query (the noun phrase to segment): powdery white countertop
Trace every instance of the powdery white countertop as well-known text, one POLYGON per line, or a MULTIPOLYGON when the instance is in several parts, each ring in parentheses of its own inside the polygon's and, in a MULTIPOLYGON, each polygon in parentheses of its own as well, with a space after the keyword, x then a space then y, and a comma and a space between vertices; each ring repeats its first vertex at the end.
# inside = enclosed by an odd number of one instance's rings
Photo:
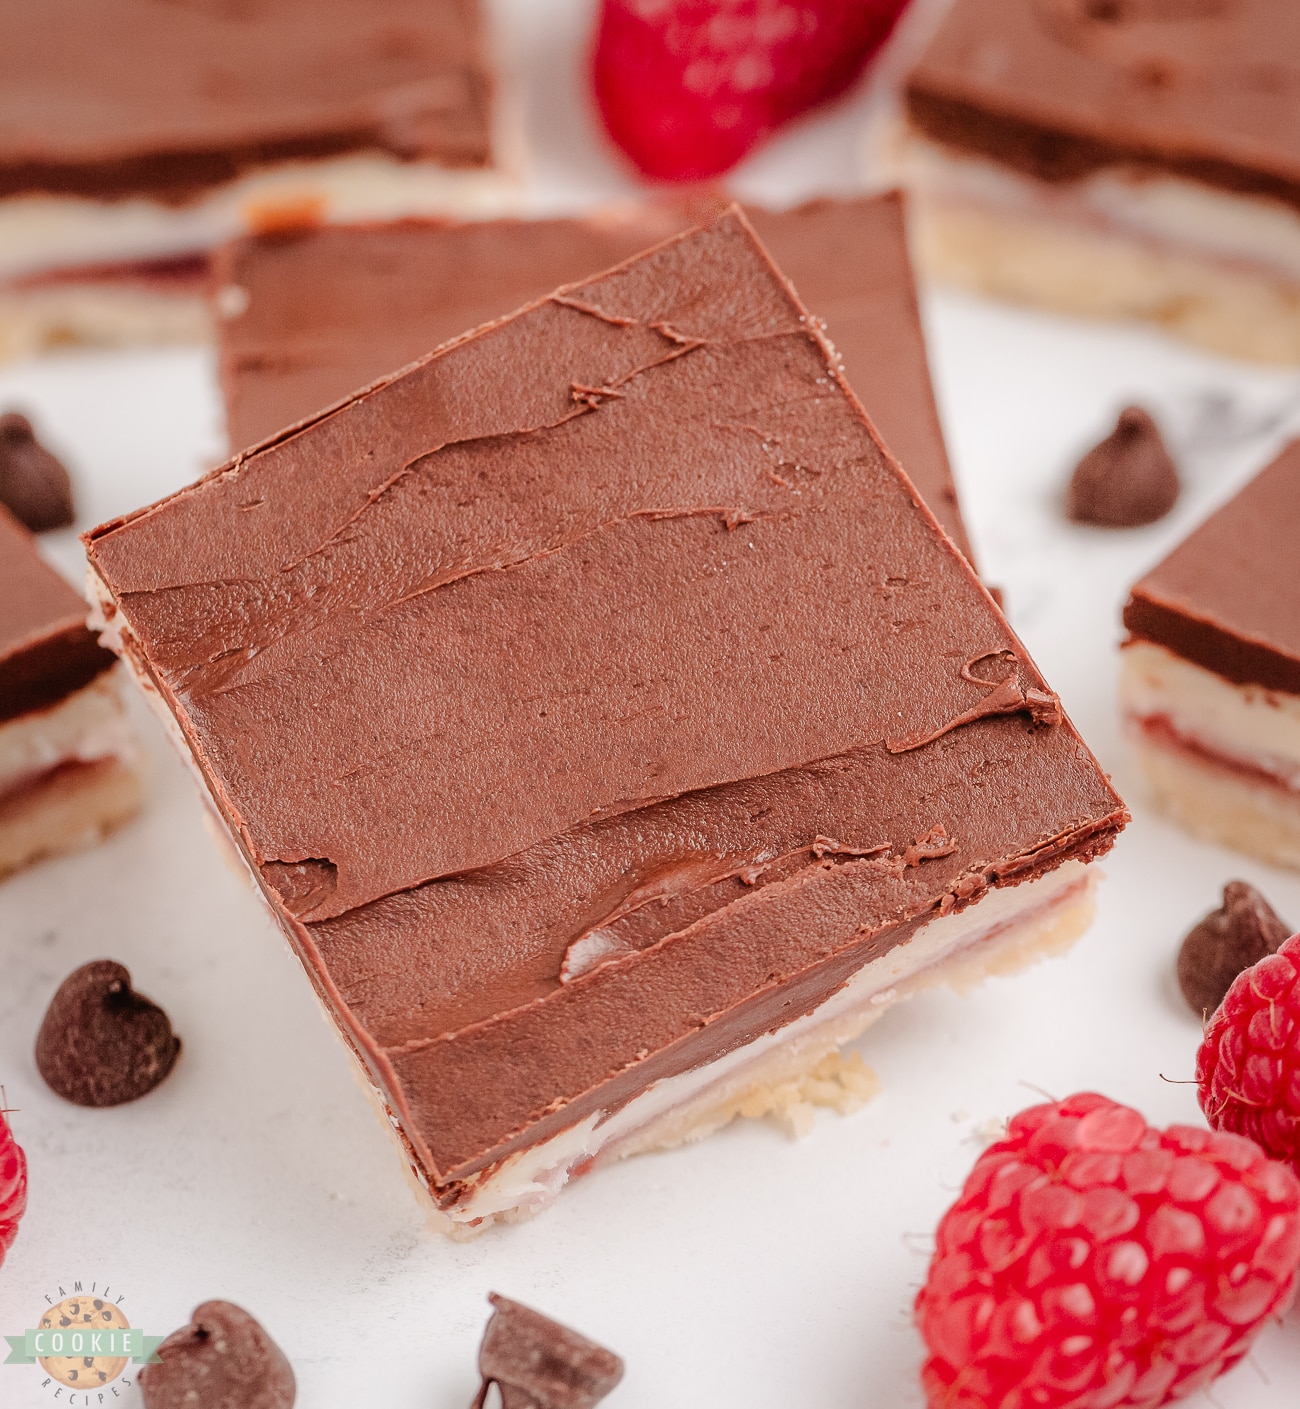
MULTIPOLYGON (((684 1151, 638 1158, 578 1182, 542 1217, 459 1245, 431 1234, 384 1132, 284 940, 205 834, 199 798, 154 721, 136 709, 151 764, 146 814, 100 849, 41 866, 0 886, 0 1077, 30 1164, 30 1208, 0 1278, 0 1334, 21 1334, 61 1285, 109 1281, 135 1327, 167 1334, 206 1298, 234 1299, 261 1319, 295 1364, 301 1409, 464 1409, 476 1389, 475 1356, 491 1288, 532 1304, 600 1340, 626 1357, 628 1376, 607 1402, 619 1409, 706 1405, 727 1409, 882 1409, 921 1404, 910 1303, 925 1273, 933 1230, 996 1121, 1042 1097, 1091 1088, 1134 1104, 1155 1122, 1200 1121, 1190 1077, 1200 1026, 1178 999, 1171 968, 1180 937, 1234 876, 1254 881, 1293 924, 1300 924, 1300 878, 1191 840, 1151 814, 1119 730, 1115 705, 1120 608, 1129 584, 1265 461, 1300 419, 1300 378, 1205 357, 1147 331, 1078 324, 932 293, 924 309, 949 445, 981 567, 1005 591, 1011 619, 1135 814, 1108 861, 1097 923, 1071 954, 963 997, 933 991, 890 1013, 859 1044, 885 1091, 854 1118, 820 1114, 814 1133, 797 1143, 766 1123, 743 1123, 684 1151), (76 965, 103 955, 126 962, 141 990, 164 1005, 186 1045, 176 1072, 154 1095, 123 1109, 90 1112, 62 1103, 41 1084, 30 1054, 51 992, 76 965), (1061 488, 1072 464, 1131 399, 1145 404, 1165 426, 1186 478, 1183 500, 1163 524, 1124 532, 1077 529, 1061 516, 1061 488)), ((83 526, 139 506, 189 481, 221 454, 220 410, 208 353, 69 354, 0 370, 0 409, 26 408, 75 471, 83 526)), ((587 0, 497 0, 536 157, 536 203, 578 203, 634 189, 600 145, 581 100, 578 67, 587 0)), ((784 200, 852 184, 865 94, 787 134, 745 168, 744 194, 784 200)), ((1292 1406, 1300 1373, 1300 1314, 1294 1313, 1213 1391, 1223 1409, 1292 1406)), ((0 1367, 0 1406, 27 1409, 59 1402, 34 1368, 0 1367)), ((81 550, 70 532, 45 539, 51 554, 75 575, 81 550)), ((134 1388, 107 1402, 139 1405, 134 1388)))

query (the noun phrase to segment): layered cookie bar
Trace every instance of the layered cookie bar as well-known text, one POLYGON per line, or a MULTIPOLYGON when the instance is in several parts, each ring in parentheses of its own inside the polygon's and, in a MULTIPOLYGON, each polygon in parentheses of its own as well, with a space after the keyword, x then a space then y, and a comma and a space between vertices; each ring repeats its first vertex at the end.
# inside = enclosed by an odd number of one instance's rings
POLYGON ((1293 442, 1272 464, 1134 587, 1123 613, 1129 635, 1123 647, 1122 701, 1124 714, 1157 803, 1177 822, 1198 834, 1278 864, 1300 868, 1300 586, 1296 571, 1300 518, 1300 442, 1293 442))
MULTIPOLYGON (((496 319, 564 283, 590 276, 694 224, 690 207, 661 204, 610 210, 579 218, 466 223, 418 222, 319 229, 280 236, 249 237, 220 251, 215 267, 221 375, 231 447, 248 446, 426 353, 459 333, 496 319)), ((907 249, 902 197, 891 192, 882 196, 822 201, 780 212, 752 208, 747 212, 759 235, 808 307, 824 320, 850 383, 938 519, 968 558, 970 552, 936 409, 907 249)))
POLYGON ((41 558, 32 535, 0 506, 0 877, 40 859, 91 844, 136 813, 141 799, 135 748, 114 679, 116 660, 86 627, 87 603, 41 558))
POLYGON ((244 454, 181 493, 85 536, 105 634, 164 714, 397 1133, 411 1167, 450 1227, 533 1210, 598 1161, 704 1134, 779 1086, 798 1086, 908 988, 954 972, 964 978, 1072 940, 1090 920, 1092 867, 1126 820, 1122 805, 992 600, 877 438, 820 331, 736 211, 474 332, 244 454))
POLYGON ((1290 0, 957 0, 905 85, 908 137, 902 158, 916 199, 918 247, 929 271, 991 293, 1074 313, 1145 318, 1217 351, 1274 362, 1300 362, 1300 115, 1295 102, 1300 11, 1290 0))
POLYGON ((248 4, 206 0, 53 0, 38 5, 0 1, 0 355, 62 341, 120 342, 203 331, 202 262, 183 260, 246 231, 319 221, 497 209, 508 188, 504 177, 492 168, 492 85, 478 0, 259 0, 248 4))

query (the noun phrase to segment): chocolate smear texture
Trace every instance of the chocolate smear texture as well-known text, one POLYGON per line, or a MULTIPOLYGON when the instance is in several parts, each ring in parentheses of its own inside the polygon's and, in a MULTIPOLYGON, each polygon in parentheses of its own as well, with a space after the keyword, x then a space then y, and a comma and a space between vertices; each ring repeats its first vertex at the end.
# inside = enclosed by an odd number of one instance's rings
POLYGON ((75 517, 69 476, 61 462, 39 443, 28 419, 17 413, 0 414, 0 501, 30 530, 37 532, 69 526, 75 517))
POLYGON ((1153 523, 1168 513, 1176 502, 1181 488, 1177 472, 1153 418, 1142 408, 1131 406, 1123 409, 1113 432, 1084 456, 1072 474, 1067 497, 1067 514, 1073 521, 1109 527, 1134 527, 1153 523))
POLYGON ((1209 1014, 1220 1005, 1234 979, 1247 968, 1275 952, 1291 932, 1257 889, 1243 881, 1230 881, 1224 888, 1222 906, 1202 919, 1185 937, 1178 955, 1177 974, 1181 991, 1192 1010, 1198 1014, 1209 1014))
POLYGON ((485 1409, 492 1385, 498 1388, 502 1409, 590 1409, 604 1399, 623 1377, 624 1365, 621 1358, 581 1335, 527 1307, 492 1292, 489 1297, 495 1311, 486 1328, 479 1355, 482 1384, 471 1409, 485 1409))
POLYGON ((296 1398, 296 1379, 287 1358, 255 1318, 233 1303, 216 1300, 197 1306, 189 1324, 170 1335, 158 1348, 159 1362, 144 1367, 140 1377, 146 1409, 290 1409, 296 1398))
POLYGON ((109 1107, 137 1099, 155 1089, 171 1071, 182 1047, 166 1014, 158 1005, 133 990, 128 969, 112 960, 95 960, 74 971, 57 990, 37 1035, 35 1058, 42 1077, 57 1094, 80 1106, 109 1107))

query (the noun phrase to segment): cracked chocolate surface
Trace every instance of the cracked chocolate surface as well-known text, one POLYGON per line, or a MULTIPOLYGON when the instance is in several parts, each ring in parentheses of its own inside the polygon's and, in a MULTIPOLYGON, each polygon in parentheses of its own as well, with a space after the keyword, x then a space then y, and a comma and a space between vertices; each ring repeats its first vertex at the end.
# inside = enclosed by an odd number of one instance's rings
POLYGON ((811 322, 736 213, 437 352, 155 506, 86 536, 124 651, 175 713, 220 807, 328 1005, 401 1123, 412 1154, 445 1204, 506 1155, 799 1017, 928 919, 1111 843, 1126 814, 1005 620, 881 446, 811 322), (1017 699, 988 700, 1011 680, 1017 699))

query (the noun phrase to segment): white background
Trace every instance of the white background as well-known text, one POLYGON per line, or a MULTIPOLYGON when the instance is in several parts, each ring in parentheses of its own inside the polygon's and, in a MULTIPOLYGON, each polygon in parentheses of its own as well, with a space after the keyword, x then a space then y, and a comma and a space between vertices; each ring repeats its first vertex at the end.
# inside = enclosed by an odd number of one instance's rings
MULTIPOLYGON (((626 1357, 628 1376, 608 1402, 619 1409, 706 1405, 727 1409, 869 1409, 920 1404, 910 1303, 924 1275, 932 1230, 978 1152, 988 1123, 1040 1098, 1090 1087, 1134 1104, 1155 1122, 1199 1120, 1191 1077, 1199 1027, 1172 985, 1178 939, 1234 876, 1255 881, 1285 917, 1300 925, 1300 879, 1189 839, 1150 814, 1118 726, 1115 704, 1120 609, 1128 585, 1267 459, 1300 405, 1300 377, 1213 360, 1144 331, 1075 324, 932 293, 924 308, 944 420, 974 542, 988 580, 1004 586, 1011 618, 1135 814, 1106 868, 1097 923, 1072 954, 964 998, 933 992, 890 1014, 861 1043, 885 1093, 854 1118, 825 1115, 801 1143, 764 1124, 741 1124, 689 1150, 637 1159, 578 1182, 542 1218, 459 1245, 429 1233, 391 1146, 289 951, 245 883, 224 867, 203 829, 197 796, 150 718, 139 712, 151 764, 147 813, 103 848, 37 868, 0 887, 0 1074, 31 1169, 30 1209, 0 1277, 0 1333, 21 1333, 61 1283, 98 1277, 128 1294, 122 1310, 149 1334, 171 1332, 205 1298, 237 1300, 261 1318, 295 1364, 303 1409, 460 1409, 470 1401, 489 1288, 528 1302, 599 1339, 626 1357), (186 1044, 178 1069, 156 1093, 131 1106, 98 1113, 63 1104, 40 1083, 30 1053, 45 1003, 71 968, 100 955, 126 962, 142 990, 166 1006, 186 1044), (1077 529, 1061 517, 1061 488, 1073 463, 1130 399, 1146 404, 1165 425, 1186 477, 1182 502, 1162 525, 1124 532, 1077 529)), ((70 354, 0 370, 0 409, 26 408, 75 471, 82 526, 138 506, 193 478, 221 453, 220 410, 207 353, 70 354)), ((631 190, 585 112, 579 64, 588 4, 501 0, 496 6, 533 150, 537 204, 587 200, 631 190)), ((782 137, 747 166, 740 189, 775 200, 853 184, 865 93, 782 137)), ((1213 1392, 1224 1409, 1293 1405, 1300 1371, 1300 1315, 1294 1314, 1213 1392)), ((35 1369, 0 1368, 0 1406, 53 1404, 35 1369)), ((81 550, 70 533, 46 542, 74 573, 81 550)))

